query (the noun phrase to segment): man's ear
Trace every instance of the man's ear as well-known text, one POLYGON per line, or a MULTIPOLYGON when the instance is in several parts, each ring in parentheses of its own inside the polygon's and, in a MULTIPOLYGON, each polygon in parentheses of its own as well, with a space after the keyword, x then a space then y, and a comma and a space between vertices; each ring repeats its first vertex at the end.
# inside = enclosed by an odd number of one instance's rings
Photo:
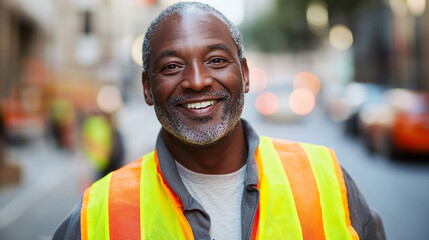
POLYGON ((150 80, 148 76, 147 72, 143 71, 142 74, 142 81, 144 97, 145 97, 145 102, 150 106, 154 105, 153 104, 153 98, 151 89, 151 85, 150 80))
POLYGON ((243 82, 245 91, 245 93, 248 93, 249 91, 250 82, 249 69, 247 63, 247 59, 245 58, 244 57, 241 63, 241 69, 243 78, 243 82))

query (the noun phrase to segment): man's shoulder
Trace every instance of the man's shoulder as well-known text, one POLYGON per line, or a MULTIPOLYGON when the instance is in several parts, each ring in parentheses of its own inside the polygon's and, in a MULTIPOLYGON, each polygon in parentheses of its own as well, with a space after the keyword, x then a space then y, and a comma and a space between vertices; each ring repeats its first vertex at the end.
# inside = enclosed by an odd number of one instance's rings
POLYGON ((123 172, 136 170, 140 168, 141 164, 142 161, 144 157, 142 157, 129 163, 118 169, 112 172, 117 172, 121 173, 123 172))
POLYGON ((332 153, 334 153, 333 149, 327 146, 323 145, 316 144, 303 142, 296 141, 272 137, 260 136, 261 139, 268 139, 272 142, 274 146, 277 151, 297 152, 301 152, 305 149, 310 147, 314 149, 321 150, 327 150, 331 152, 332 153))
POLYGON ((120 174, 126 174, 129 172, 140 171, 142 161, 146 161, 154 156, 155 151, 151 151, 140 158, 133 161, 114 171, 111 173, 120 174))
POLYGON ((312 143, 306 142, 297 141, 288 139, 279 138, 267 136, 258 136, 261 138, 270 139, 274 143, 286 145, 306 144, 309 145, 323 147, 327 147, 327 146, 319 144, 312 143))
POLYGON ((63 221, 56 230, 52 239, 55 240, 79 240, 81 235, 80 222, 81 215, 80 215, 82 203, 82 201, 80 201, 71 212, 63 221))
MULTIPOLYGON (((85 190, 85 194, 89 194, 90 191, 95 188, 97 189, 101 189, 108 185, 109 192, 126 192, 134 189, 139 181, 141 175, 142 161, 148 160, 147 155, 144 156, 127 164, 120 168, 111 172, 105 176, 93 183, 90 187, 85 190)), ((101 200, 108 200, 106 199, 98 199, 101 200)))
POLYGON ((273 142, 273 143, 285 145, 289 145, 298 144, 299 142, 294 141, 290 140, 277 138, 273 137, 260 136, 260 138, 268 138, 272 140, 273 142))

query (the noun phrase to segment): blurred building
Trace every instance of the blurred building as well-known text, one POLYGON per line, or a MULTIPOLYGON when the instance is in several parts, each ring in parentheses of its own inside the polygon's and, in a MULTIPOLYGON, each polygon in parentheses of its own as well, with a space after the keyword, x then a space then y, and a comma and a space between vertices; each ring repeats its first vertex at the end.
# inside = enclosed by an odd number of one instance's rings
POLYGON ((39 16, 34 14, 34 12, 29 11, 30 7, 21 3, 21 1, 0 1, 0 34, 1 38, 0 45, 0 96, 8 95, 12 85, 16 82, 19 82, 22 76, 22 71, 24 66, 24 62, 27 57, 37 55, 42 44, 42 40, 47 31, 45 23, 39 16))
POLYGON ((25 84, 26 64, 29 59, 37 59, 39 65, 43 65, 57 76, 54 80, 61 81, 62 76, 66 76, 64 81, 70 81, 74 78, 79 79, 85 78, 95 81, 103 81, 117 83, 121 82, 123 66, 131 60, 131 45, 137 34, 144 32, 150 19, 156 14, 152 9, 156 1, 152 0, 132 0, 122 1, 100 0, 93 1, 79 0, 42 0, 38 1, 32 0, 5 0, 0 2, 0 60, 1 96, 6 97, 10 94, 13 85, 20 85, 25 84))
POLYGON ((77 125, 80 117, 98 108, 96 100, 98 90, 105 84, 114 84, 125 92, 142 94, 136 86, 141 82, 137 79, 142 68, 132 61, 132 45, 136 38, 145 31, 150 21, 159 11, 160 6, 153 0, 128 0, 124 1, 102 0, 2 0, 0 4, 0 117, 4 122, 7 136, 14 138, 39 138, 54 127, 59 119, 68 119, 68 124, 77 125))
POLYGON ((429 45, 425 44, 429 36, 429 17, 425 0, 411 0, 407 1, 399 0, 384 1, 375 7, 358 12, 361 16, 359 21, 355 24, 355 33, 356 39, 354 47, 355 71, 355 75, 354 80, 358 82, 368 82, 379 83, 387 86, 429 90, 429 70, 425 67, 429 62, 429 45))

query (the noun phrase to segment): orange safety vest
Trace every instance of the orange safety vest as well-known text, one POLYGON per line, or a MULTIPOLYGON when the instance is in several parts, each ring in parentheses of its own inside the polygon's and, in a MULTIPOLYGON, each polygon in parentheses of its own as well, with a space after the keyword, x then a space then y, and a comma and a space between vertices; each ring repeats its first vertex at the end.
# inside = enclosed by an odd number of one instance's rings
MULTIPOLYGON (((255 157, 259 176, 258 188, 260 192, 258 209, 254 220, 252 239, 286 239, 297 240, 301 239, 354 240, 360 239, 351 225, 348 207, 347 193, 341 168, 332 150, 325 147, 308 144, 292 142, 264 137, 260 137, 260 143, 255 153, 255 157)), ((160 171, 157 154, 153 151, 142 158, 108 175, 86 190, 83 199, 81 214, 81 240, 106 239, 193 239, 192 230, 183 214, 179 200, 170 189, 160 171)))

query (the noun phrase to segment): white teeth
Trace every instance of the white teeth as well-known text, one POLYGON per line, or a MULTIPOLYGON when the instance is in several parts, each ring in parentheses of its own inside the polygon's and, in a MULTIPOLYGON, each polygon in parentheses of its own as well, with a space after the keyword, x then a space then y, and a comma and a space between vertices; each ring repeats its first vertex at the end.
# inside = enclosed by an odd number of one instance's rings
POLYGON ((213 100, 209 100, 211 101, 206 101, 194 103, 190 103, 186 104, 186 107, 189 109, 198 109, 205 108, 214 104, 216 102, 213 100))

